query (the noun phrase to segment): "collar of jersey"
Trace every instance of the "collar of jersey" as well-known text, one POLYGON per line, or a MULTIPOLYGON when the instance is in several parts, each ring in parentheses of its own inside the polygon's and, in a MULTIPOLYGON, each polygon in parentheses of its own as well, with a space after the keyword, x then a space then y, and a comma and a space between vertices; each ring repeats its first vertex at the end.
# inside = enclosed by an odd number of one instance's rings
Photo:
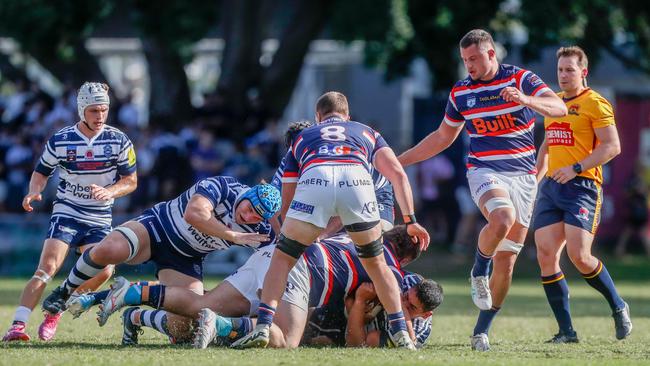
POLYGON ((323 124, 341 122, 345 122, 347 121, 339 117, 334 116, 336 117, 331 117, 324 120, 318 123, 319 124, 323 124))

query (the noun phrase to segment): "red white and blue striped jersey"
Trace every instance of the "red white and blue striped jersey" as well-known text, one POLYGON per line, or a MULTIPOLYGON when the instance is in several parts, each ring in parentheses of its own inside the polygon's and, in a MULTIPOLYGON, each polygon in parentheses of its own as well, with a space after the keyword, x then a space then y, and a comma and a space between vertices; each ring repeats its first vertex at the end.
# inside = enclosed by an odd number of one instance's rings
MULTIPOLYGON (((310 307, 319 307, 328 305, 344 307, 344 299, 353 292, 364 282, 371 282, 370 277, 364 269, 359 259, 354 244, 348 235, 340 235, 323 240, 319 243, 312 244, 303 255, 307 262, 310 278, 310 307)), ((384 256, 388 265, 400 285, 403 281, 403 274, 398 259, 389 247, 384 245, 384 256)))
POLYGON ((504 87, 515 87, 527 95, 536 96, 552 91, 536 74, 512 65, 501 64, 495 78, 489 81, 473 80, 469 77, 457 82, 451 90, 445 111, 444 122, 453 127, 459 127, 464 124, 470 137, 470 143, 467 164, 467 168, 489 168, 498 172, 512 172, 535 173, 535 157, 534 134, 535 112, 529 108, 514 102, 506 102, 499 94, 504 87))
POLYGON ((363 124, 334 117, 321 122, 305 129, 296 137, 291 147, 291 153, 287 157, 283 177, 283 182, 287 182, 287 177, 296 179, 311 166, 320 165, 358 164, 363 165, 371 174, 371 165, 376 151, 388 145, 382 136, 371 128, 363 124))

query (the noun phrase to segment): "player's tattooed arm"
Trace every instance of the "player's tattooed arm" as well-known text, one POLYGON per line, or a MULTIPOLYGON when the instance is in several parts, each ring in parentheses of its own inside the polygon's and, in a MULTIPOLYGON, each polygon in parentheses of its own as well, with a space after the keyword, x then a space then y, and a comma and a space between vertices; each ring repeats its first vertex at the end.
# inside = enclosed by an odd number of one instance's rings
POLYGON ((41 193, 45 187, 49 177, 45 175, 35 171, 32 174, 29 185, 29 190, 27 194, 24 198, 22 204, 23 207, 26 212, 32 212, 34 208, 30 205, 32 201, 39 201, 43 199, 41 193))
POLYGON ((117 182, 112 185, 106 187, 102 187, 98 185, 92 184, 91 187, 91 193, 95 199, 100 200, 108 200, 124 196, 134 191, 137 187, 137 175, 135 172, 129 175, 119 177, 121 178, 117 182))

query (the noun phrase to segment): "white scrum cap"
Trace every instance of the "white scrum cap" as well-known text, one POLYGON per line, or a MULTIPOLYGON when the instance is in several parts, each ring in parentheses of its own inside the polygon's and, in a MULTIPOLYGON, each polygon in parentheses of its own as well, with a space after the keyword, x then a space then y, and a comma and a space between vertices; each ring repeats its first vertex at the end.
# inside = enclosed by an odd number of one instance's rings
POLYGON ((103 83, 93 82, 85 82, 80 88, 77 95, 77 107, 79 116, 81 120, 84 120, 84 111, 88 106, 102 104, 110 105, 110 100, 108 94, 109 86, 103 83))

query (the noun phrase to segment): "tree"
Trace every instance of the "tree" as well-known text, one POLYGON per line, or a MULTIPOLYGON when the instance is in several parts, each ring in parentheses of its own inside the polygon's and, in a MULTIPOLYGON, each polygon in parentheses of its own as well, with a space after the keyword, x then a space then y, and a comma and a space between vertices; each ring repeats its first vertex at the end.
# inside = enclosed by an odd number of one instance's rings
POLYGON ((95 57, 89 53, 85 46, 85 40, 92 32, 96 25, 108 16, 112 10, 113 2, 106 0, 93 1, 71 0, 54 2, 43 0, 6 0, 0 2, 0 33, 12 37, 20 44, 22 51, 28 53, 61 82, 70 82, 76 85, 80 85, 87 80, 106 81, 104 76, 95 57))

